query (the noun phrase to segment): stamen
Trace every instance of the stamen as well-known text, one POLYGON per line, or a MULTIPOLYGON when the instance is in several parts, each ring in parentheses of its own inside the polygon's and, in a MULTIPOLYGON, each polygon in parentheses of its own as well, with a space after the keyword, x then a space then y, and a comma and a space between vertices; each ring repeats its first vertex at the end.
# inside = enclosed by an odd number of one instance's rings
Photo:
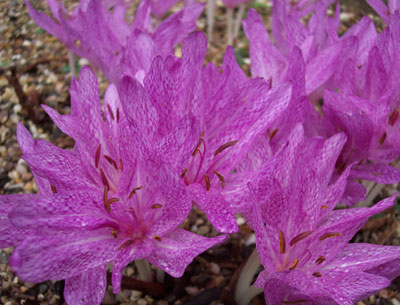
POLYGON ((116 112, 116 122, 119 123, 120 117, 119 107, 118 109, 117 107, 116 112))
POLYGON ((279 236, 280 250, 280 254, 284 254, 286 249, 286 243, 285 239, 284 234, 280 229, 279 231, 279 236))
POLYGON ((185 168, 180 176, 182 179, 184 178, 186 174, 188 169, 186 168, 185 168))
POLYGON ((396 108, 391 115, 389 119, 389 125, 394 126, 395 122, 396 123, 400 116, 400 108, 396 108))
POLYGON ((134 196, 132 195, 135 195, 136 191, 141 189, 142 187, 143 186, 139 186, 135 188, 131 191, 131 192, 128 197, 128 199, 130 199, 134 196))
POLYGON ((327 209, 330 208, 326 205, 322 205, 321 208, 323 209, 327 209))
POLYGON ((272 140, 278 131, 278 128, 274 129, 269 135, 269 140, 272 141, 272 140))
POLYGON ((100 168, 100 173, 103 185, 107 186, 109 189, 109 183, 105 175, 103 170, 100 168))
POLYGON ((340 236, 343 234, 340 232, 330 232, 326 233, 320 237, 320 241, 325 240, 323 239, 334 237, 340 236))
POLYGON ((384 132, 378 142, 382 145, 383 144, 385 140, 387 135, 386 132, 384 132))
POLYGON ((106 186, 104 187, 103 196, 103 202, 105 203, 108 199, 108 190, 109 190, 108 186, 106 186))
POLYGON ((323 263, 326 259, 324 256, 321 256, 314 262, 319 265, 323 263))
POLYGON ((51 185, 51 189, 53 193, 57 193, 56 188, 55 186, 51 184, 50 187, 51 185))
POLYGON ((298 259, 295 259, 294 264, 293 262, 292 266, 288 269, 291 270, 295 269, 299 261, 298 259))
POLYGON ((119 166, 121 171, 123 171, 123 165, 121 157, 119 160, 119 166))
POLYGON ((292 246, 298 242, 304 239, 313 233, 312 231, 308 231, 301 233, 294 237, 290 242, 290 246, 292 246))
POLYGON ((319 272, 314 272, 312 275, 316 277, 320 277, 323 275, 319 272))
POLYGON ((112 119, 113 121, 114 119, 114 115, 112 110, 109 104, 107 104, 107 108, 109 112, 112 119))
POLYGON ((205 174, 204 173, 204 178, 206 185, 206 189, 207 191, 210 190, 211 184, 210 186, 210 181, 209 177, 205 174))
POLYGON ((110 213, 110 206, 111 204, 119 201, 119 198, 111 198, 107 200, 106 200, 104 204, 105 207, 107 212, 110 213))
POLYGON ((282 301, 283 304, 292 304, 305 303, 309 301, 305 300, 297 300, 295 301, 282 301))
POLYGON ((130 246, 134 244, 134 240, 129 240, 125 242, 118 248, 118 250, 122 250, 125 249, 130 246))
POLYGON ((160 242, 162 241, 162 238, 157 235, 156 236, 155 234, 154 239, 160 242))
POLYGON ((114 238, 117 238, 118 237, 117 232, 118 234, 117 230, 112 230, 111 234, 112 234, 114 238))
POLYGON ((104 155, 104 157, 117 171, 118 169, 117 163, 109 156, 107 155, 104 155))
POLYGON ((99 144, 96 151, 95 156, 95 167, 98 168, 100 157, 101 148, 101 144, 99 144))
POLYGON ((204 138, 204 131, 202 131, 202 133, 198 143, 193 153, 192 154, 193 157, 197 155, 196 154, 199 152, 201 145, 201 144, 204 138))
POLYGON ((215 156, 220 153, 227 148, 235 145, 238 141, 239 140, 233 140, 235 141, 231 141, 226 143, 221 146, 215 151, 214 156, 215 156))
POLYGON ((151 207, 151 209, 158 209, 163 207, 163 205, 159 204, 153 204, 151 207))
POLYGON ((217 176, 221 182, 222 184, 222 188, 226 187, 225 186, 225 182, 224 178, 220 173, 215 170, 212 171, 217 175, 217 176))

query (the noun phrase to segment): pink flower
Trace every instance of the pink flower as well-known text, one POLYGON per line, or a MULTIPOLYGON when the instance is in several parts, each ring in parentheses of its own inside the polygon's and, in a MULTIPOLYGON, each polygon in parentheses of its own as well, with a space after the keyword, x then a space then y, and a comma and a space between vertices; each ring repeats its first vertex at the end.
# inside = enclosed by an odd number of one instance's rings
POLYGON ((106 288, 106 264, 113 262, 112 280, 115 294, 119 292, 123 268, 131 261, 144 258, 174 276, 179 278, 193 258, 210 247, 224 240, 225 236, 206 238, 178 228, 191 210, 191 199, 178 176, 171 174, 173 169, 159 160, 150 150, 142 135, 129 125, 122 110, 115 86, 111 85, 107 90, 104 103, 104 112, 101 109, 97 81, 93 72, 84 66, 78 80, 73 80, 71 87, 71 115, 60 115, 51 108, 44 107, 59 128, 75 140, 73 151, 60 149, 43 140, 33 140, 21 123, 18 127, 18 136, 24 158, 38 177, 47 179, 52 194, 16 197, 18 204, 9 214, 10 221, 16 228, 27 231, 18 244, 9 262, 14 270, 22 279, 33 282, 66 279, 66 299, 69 304, 100 304, 106 288))
POLYGON ((333 184, 331 180, 336 160, 346 140, 344 134, 338 134, 326 140, 319 138, 304 139, 302 126, 297 126, 291 134, 285 147, 266 163, 263 171, 258 178, 249 184, 253 196, 252 223, 256 235, 257 251, 265 270, 259 276, 255 285, 265 289, 266 302, 271 305, 299 303, 320 305, 325 304, 349 305, 363 299, 389 285, 392 279, 400 273, 398 261, 400 257, 400 247, 348 243, 367 220, 371 216, 392 206, 396 195, 381 201, 372 208, 356 208, 344 210, 333 210, 342 196, 350 167, 333 184))

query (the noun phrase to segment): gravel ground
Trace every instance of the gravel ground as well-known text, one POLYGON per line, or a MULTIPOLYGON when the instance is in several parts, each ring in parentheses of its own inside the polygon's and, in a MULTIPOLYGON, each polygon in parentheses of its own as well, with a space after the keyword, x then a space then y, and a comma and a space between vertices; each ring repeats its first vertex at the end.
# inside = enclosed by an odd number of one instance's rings
MULTIPOLYGON (((70 76, 66 49, 57 40, 46 33, 31 20, 22 0, 0 0, 0 190, 0 194, 25 193, 37 193, 37 188, 27 164, 19 158, 21 154, 16 139, 16 126, 19 121, 24 123, 35 137, 48 140, 63 148, 71 148, 74 142, 58 130, 40 108, 39 104, 47 104, 62 113, 69 113, 69 96, 68 91, 70 76)), ((149 293, 148 287, 138 288, 137 283, 132 280, 136 272, 134 264, 125 269, 122 294, 116 296, 111 293, 111 288, 107 292, 102 304, 156 304, 160 305, 175 304, 195 305, 200 304, 235 304, 232 298, 234 285, 242 265, 254 248, 254 235, 243 219, 239 218, 240 229, 238 233, 231 236, 226 243, 210 250, 196 258, 186 271, 182 278, 176 279, 166 276, 164 285, 151 284, 149 293), (135 287, 141 291, 131 289, 135 287)), ((63 281, 34 284, 23 282, 13 273, 7 263, 12 248, 0 250, 0 303, 8 305, 17 304, 64 304, 62 293, 64 285, 63 281)), ((355 237, 354 241, 390 245, 400 245, 400 205, 369 221, 355 237)), ((225 47, 225 35, 226 15, 223 8, 219 5, 216 14, 214 41, 209 47, 206 60, 221 63, 225 47)), ((342 1, 342 31, 366 14, 370 15, 379 27, 383 25, 363 1, 342 1)), ((387 304, 400 305, 400 277, 389 287, 357 305, 387 304)), ((203 214, 194 209, 184 224, 184 228, 205 236, 213 236, 217 234, 207 221, 203 214)), ((238 60, 244 70, 249 74, 248 44, 242 33, 236 43, 236 52, 238 60)), ((260 0, 254 5, 267 22, 271 9, 269 4, 260 0)), ((386 187, 382 192, 381 197, 391 194, 399 187, 395 185, 386 187)), ((197 24, 200 30, 206 30, 205 16, 201 16, 197 24)), ((261 294, 252 301, 252 305, 265 304, 261 294)), ((45 0, 35 1, 35 6, 46 10, 45 0)), ((100 87, 103 93, 107 84, 101 77, 100 87)), ((86 62, 82 58, 76 61, 78 68, 86 62)), ((68 0, 68 4, 73 5, 76 1, 68 0)))

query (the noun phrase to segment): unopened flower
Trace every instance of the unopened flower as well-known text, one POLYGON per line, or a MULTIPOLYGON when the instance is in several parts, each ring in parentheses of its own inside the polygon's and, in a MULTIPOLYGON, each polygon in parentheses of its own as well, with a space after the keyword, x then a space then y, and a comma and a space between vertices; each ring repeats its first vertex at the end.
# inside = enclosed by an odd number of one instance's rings
POLYGON ((144 258, 175 277, 181 276, 187 266, 199 253, 224 240, 225 236, 206 238, 178 228, 191 210, 191 198, 171 167, 159 160, 157 156, 151 153, 143 136, 129 125, 122 110, 115 86, 111 85, 106 92, 103 112, 101 109, 97 81, 93 72, 84 66, 78 80, 73 80, 71 87, 71 115, 60 115, 51 108, 44 107, 60 129, 75 140, 74 150, 63 150, 43 140, 33 140, 22 124, 18 125, 18 136, 24 158, 38 177, 46 178, 53 193, 28 198, 22 197, 9 215, 11 223, 16 227, 27 232, 17 246, 10 260, 10 265, 22 279, 32 282, 66 279, 66 299, 69 304, 100 304, 106 288, 106 264, 113 262, 112 281, 115 293, 119 292, 123 269, 131 261, 144 258))

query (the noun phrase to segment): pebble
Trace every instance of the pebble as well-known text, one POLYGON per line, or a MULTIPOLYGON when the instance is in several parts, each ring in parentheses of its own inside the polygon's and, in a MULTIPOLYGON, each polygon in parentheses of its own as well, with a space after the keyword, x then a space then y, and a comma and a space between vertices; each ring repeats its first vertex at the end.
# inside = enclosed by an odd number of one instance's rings
POLYGON ((220 273, 220 268, 218 264, 211 262, 209 266, 210 272, 217 275, 220 273))
POLYGON ((143 299, 139 299, 137 302, 138 305, 147 305, 148 304, 147 300, 143 299))
POLYGON ((204 236, 205 235, 208 233, 209 233, 210 228, 208 226, 204 225, 202 226, 200 226, 197 232, 197 234, 204 236))
POLYGON ((185 286, 185 291, 191 296, 195 296, 199 294, 199 289, 197 287, 193 286, 187 286, 186 288, 185 286))

